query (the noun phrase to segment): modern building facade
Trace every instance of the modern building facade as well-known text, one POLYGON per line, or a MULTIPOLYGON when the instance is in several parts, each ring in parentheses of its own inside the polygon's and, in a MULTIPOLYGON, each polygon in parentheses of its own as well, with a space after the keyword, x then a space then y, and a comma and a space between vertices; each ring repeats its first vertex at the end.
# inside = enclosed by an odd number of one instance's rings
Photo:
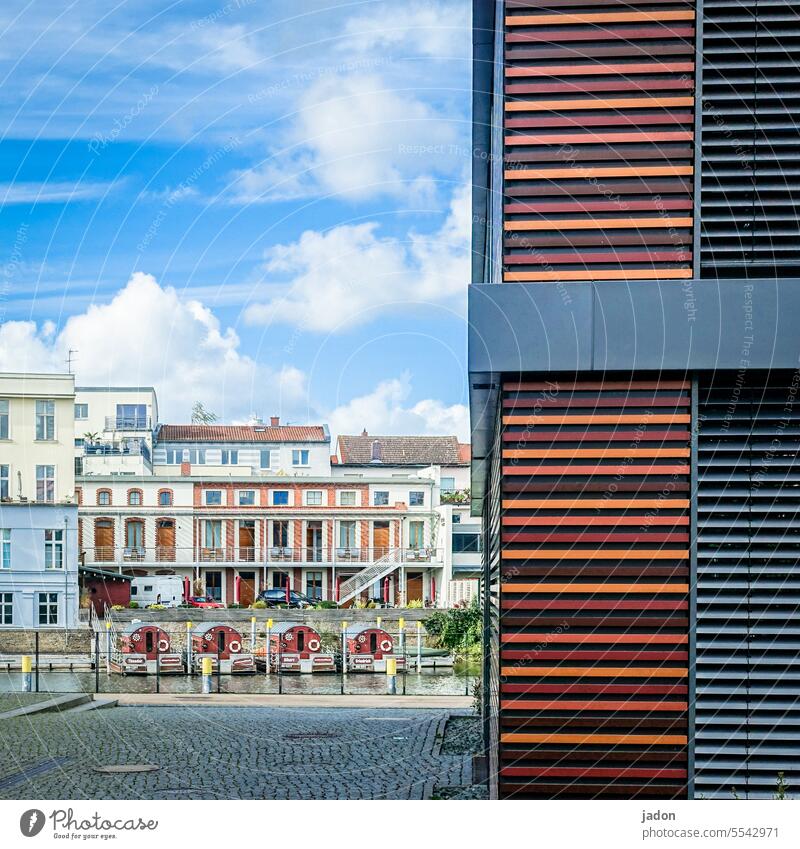
POLYGON ((800 778, 800 677, 797 670, 800 628, 796 484, 800 423, 797 401, 800 342, 792 317, 800 309, 796 151, 800 136, 790 111, 800 87, 797 47, 800 26, 792 9, 784 3, 475 0, 474 10, 473 267, 469 303, 473 513, 483 515, 486 655, 484 717, 492 790, 505 798, 757 798, 773 796, 779 779, 795 786, 800 778))
POLYGON ((74 494, 73 435, 75 385, 71 375, 7 374, 0 375, 0 628, 67 628, 76 626, 78 605, 77 510, 74 494))

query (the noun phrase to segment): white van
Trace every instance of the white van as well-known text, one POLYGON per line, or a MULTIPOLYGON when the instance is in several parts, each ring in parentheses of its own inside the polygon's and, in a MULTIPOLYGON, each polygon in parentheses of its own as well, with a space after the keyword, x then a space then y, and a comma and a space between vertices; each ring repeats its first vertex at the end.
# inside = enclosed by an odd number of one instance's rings
POLYGON ((179 576, 173 575, 169 576, 156 576, 134 577, 131 583, 131 601, 136 602, 143 608, 153 604, 160 604, 166 607, 176 607, 184 601, 184 580, 179 576))

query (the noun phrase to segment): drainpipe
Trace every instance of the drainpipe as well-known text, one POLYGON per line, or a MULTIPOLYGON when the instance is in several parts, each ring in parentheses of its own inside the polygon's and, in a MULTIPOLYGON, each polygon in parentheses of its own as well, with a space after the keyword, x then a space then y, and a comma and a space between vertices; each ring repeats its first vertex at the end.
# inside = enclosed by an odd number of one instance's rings
POLYGON ((68 633, 68 613, 69 609, 68 600, 69 581, 68 570, 68 518, 65 514, 64 519, 64 537, 62 553, 62 564, 64 569, 65 579, 65 598, 64 619, 65 641, 65 651, 67 647, 68 633))

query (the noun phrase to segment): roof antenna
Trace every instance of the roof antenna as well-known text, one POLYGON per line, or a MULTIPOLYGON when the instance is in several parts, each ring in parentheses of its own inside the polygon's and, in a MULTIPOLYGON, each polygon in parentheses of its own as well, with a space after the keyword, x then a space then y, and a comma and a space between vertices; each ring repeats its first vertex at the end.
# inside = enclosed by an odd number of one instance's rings
POLYGON ((77 359, 76 357, 73 357, 73 355, 78 353, 78 349, 71 349, 71 347, 68 351, 68 355, 65 361, 67 364, 69 374, 73 374, 73 361, 77 359))

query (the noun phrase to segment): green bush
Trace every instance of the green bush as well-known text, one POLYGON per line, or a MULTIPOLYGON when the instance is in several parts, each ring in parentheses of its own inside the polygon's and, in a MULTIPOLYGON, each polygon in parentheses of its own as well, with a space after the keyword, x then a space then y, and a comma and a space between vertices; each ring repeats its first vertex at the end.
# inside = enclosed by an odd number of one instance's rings
POLYGON ((480 645, 482 633, 482 614, 476 598, 468 607, 455 608, 435 611, 425 622, 425 628, 429 636, 433 637, 438 645, 451 650, 480 645))
POLYGON ((230 609, 239 609, 243 606, 240 603, 236 602, 229 604, 228 607, 230 609))
POLYGON ((267 609, 267 603, 262 600, 255 600, 251 606, 252 609, 267 609))
POLYGON ((131 601, 128 605, 129 610, 130 609, 137 609, 139 608, 139 604, 135 601, 131 601))
POLYGON ((334 609, 338 608, 338 604, 333 601, 324 600, 315 604, 314 607, 316 609, 334 609))
POLYGON ((120 611, 124 609, 123 605, 115 604, 111 606, 111 610, 115 612, 120 611))
POLYGON ((148 606, 148 609, 153 610, 164 610, 168 609, 164 605, 155 603, 157 604, 152 604, 148 606))

